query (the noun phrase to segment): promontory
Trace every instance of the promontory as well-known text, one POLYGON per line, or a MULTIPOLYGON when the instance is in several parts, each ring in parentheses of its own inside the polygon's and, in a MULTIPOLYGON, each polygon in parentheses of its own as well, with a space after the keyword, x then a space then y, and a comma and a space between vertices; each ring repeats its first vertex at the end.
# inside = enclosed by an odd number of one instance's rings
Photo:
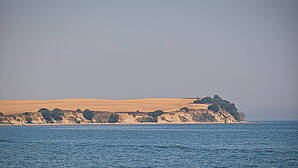
POLYGON ((244 113, 239 112, 235 104, 223 99, 217 95, 212 97, 180 98, 152 98, 140 99, 118 100, 90 99, 69 99, 47 100, 0 100, 0 125, 49 125, 102 124, 162 124, 205 123, 233 123, 244 122, 244 113))

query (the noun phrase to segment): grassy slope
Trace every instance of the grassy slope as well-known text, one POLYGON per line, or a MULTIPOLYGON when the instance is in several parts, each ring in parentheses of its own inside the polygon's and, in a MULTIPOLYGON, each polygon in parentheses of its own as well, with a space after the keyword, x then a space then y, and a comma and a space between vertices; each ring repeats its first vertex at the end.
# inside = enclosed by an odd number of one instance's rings
POLYGON ((151 112, 157 110, 170 111, 174 111, 180 109, 178 108, 187 107, 195 109, 206 109, 208 105, 191 104, 195 99, 187 99, 165 98, 149 98, 147 99, 140 99, 118 100, 91 99, 70 99, 48 100, 0 100, 0 112, 3 112, 5 114, 14 114, 26 112, 35 112, 41 108, 49 108, 47 109, 59 108, 67 110, 75 110, 79 108, 82 110, 87 109, 98 111, 126 112, 134 112, 138 110, 142 112, 151 112))

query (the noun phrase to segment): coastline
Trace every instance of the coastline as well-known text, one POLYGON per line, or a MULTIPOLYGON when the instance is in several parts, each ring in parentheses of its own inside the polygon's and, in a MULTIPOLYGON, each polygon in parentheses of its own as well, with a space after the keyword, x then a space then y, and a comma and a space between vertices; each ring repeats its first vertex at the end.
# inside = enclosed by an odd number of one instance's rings
POLYGON ((90 123, 72 124, 52 123, 46 124, 0 124, 0 126, 63 126, 82 125, 86 126, 95 125, 181 125, 186 125, 203 124, 252 124, 257 122, 240 121, 242 122, 231 122, 227 123, 221 122, 178 122, 160 123, 145 122, 141 123, 90 123))

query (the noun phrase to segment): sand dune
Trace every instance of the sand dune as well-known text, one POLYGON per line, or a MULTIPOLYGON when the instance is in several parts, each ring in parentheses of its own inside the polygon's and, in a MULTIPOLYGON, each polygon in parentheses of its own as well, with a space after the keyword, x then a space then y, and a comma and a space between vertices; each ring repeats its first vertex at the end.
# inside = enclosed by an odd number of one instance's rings
POLYGON ((167 98, 148 98, 146 99, 139 99, 117 100, 91 99, 69 99, 47 100, 0 100, 0 112, 3 112, 5 114, 14 114, 26 112, 35 112, 39 110, 37 109, 44 108, 52 109, 55 108, 59 108, 67 110, 75 110, 79 108, 82 110, 87 109, 98 111, 126 112, 134 112, 138 110, 142 112, 151 112, 157 110, 170 111, 174 111, 179 109, 183 107, 189 107, 195 109, 206 109, 208 105, 200 104, 191 104, 195 99, 189 99, 167 98))

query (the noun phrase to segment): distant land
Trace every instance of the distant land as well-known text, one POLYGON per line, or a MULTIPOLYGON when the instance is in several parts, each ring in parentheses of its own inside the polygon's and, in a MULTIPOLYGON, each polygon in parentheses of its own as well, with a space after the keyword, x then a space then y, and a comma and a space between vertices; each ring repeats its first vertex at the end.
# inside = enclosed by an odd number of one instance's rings
POLYGON ((199 123, 233 123, 244 122, 244 113, 240 113, 236 107, 236 105, 216 95, 212 97, 196 98, 154 98, 140 99, 118 100, 90 99, 70 99, 48 100, 0 100, 0 125, 49 125, 82 124, 168 124, 199 123))

